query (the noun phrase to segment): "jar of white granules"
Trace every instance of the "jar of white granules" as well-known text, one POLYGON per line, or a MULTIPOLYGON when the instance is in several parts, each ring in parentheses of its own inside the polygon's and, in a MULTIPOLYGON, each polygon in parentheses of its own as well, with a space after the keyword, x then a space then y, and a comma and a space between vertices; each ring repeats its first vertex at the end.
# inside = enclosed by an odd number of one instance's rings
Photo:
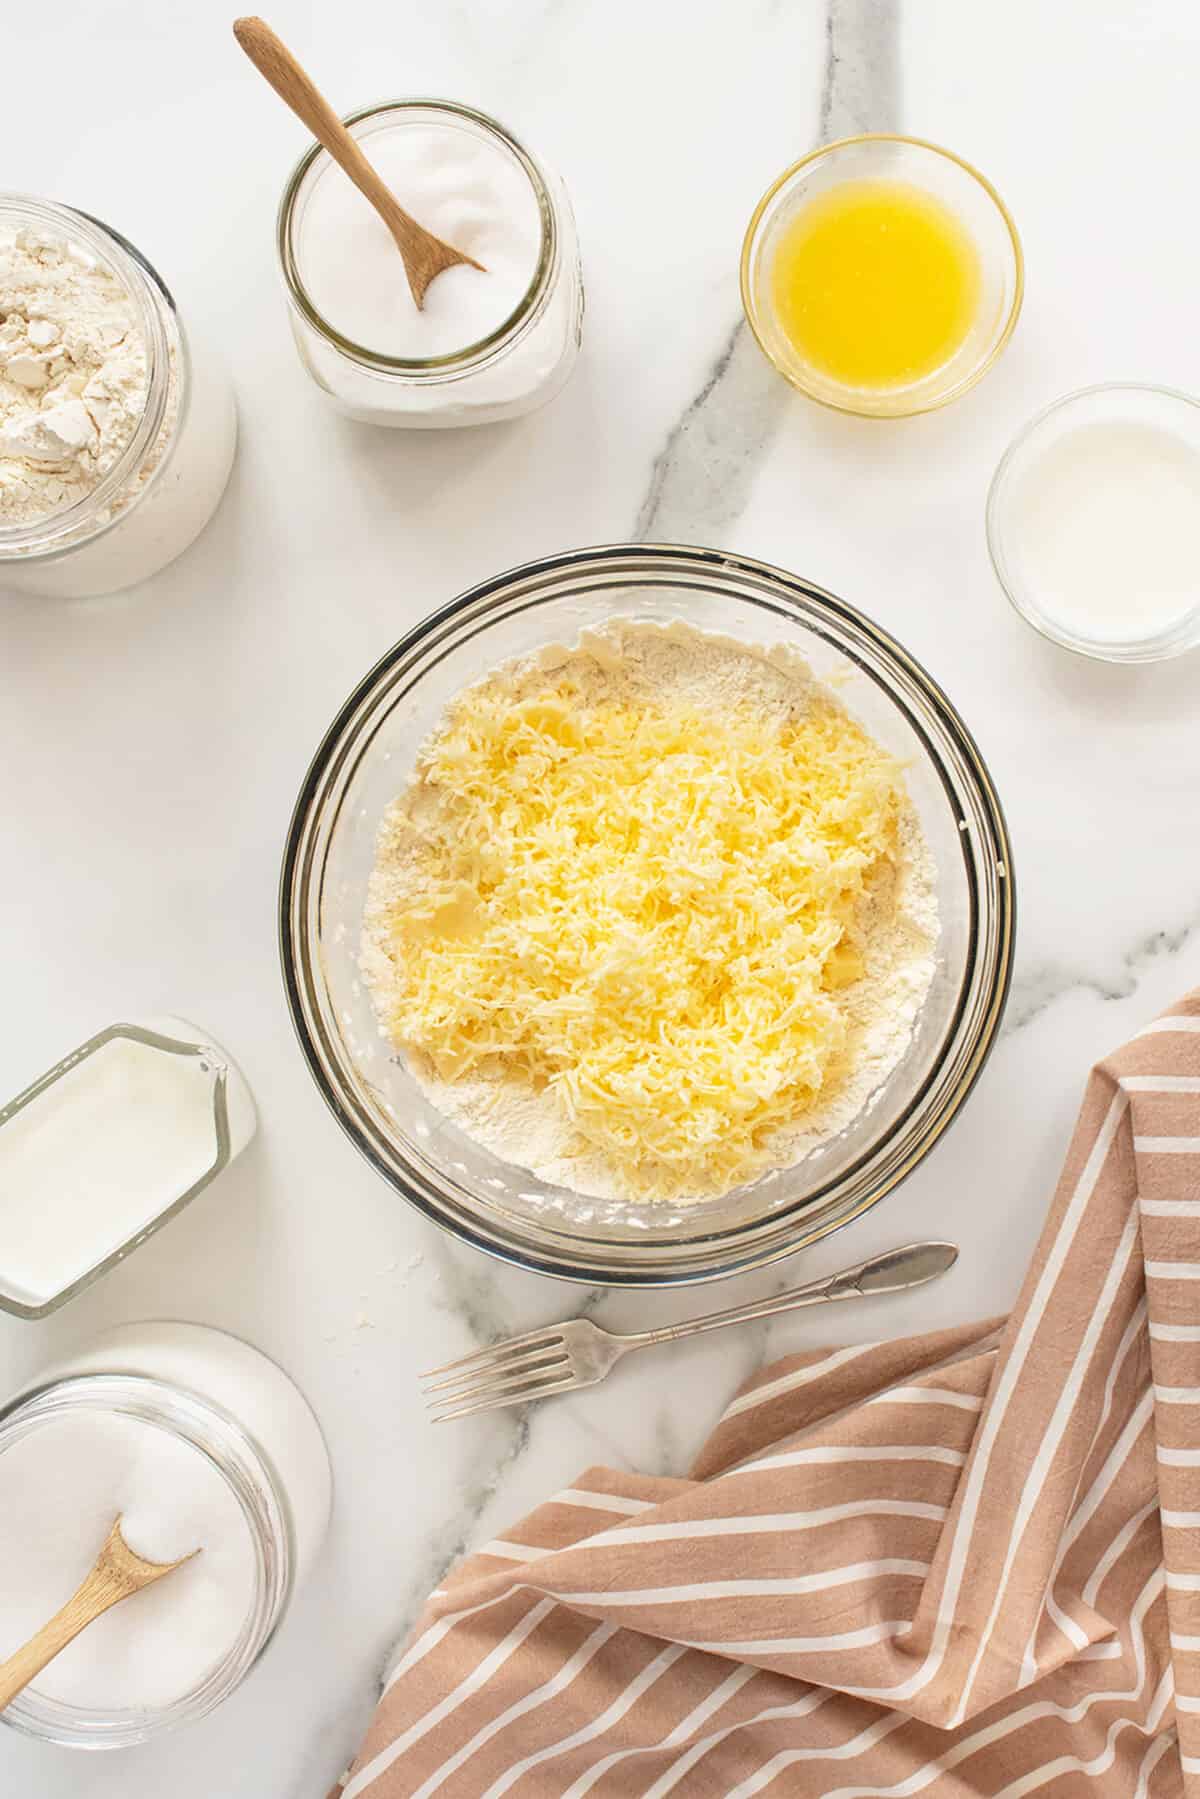
POLYGON ((118 1327, 59 1364, 0 1411, 0 1659, 12 1652, 60 1606, 88 1570, 116 1515, 134 1552, 162 1561, 201 1551, 165 1583, 116 1606, 67 1647, 0 1716, 1 1723, 62 1746, 93 1749, 137 1744, 206 1715, 239 1687, 271 1642, 324 1543, 333 1487, 328 1456, 317 1418, 288 1376, 259 1350, 217 1329, 188 1323, 156 1321, 118 1327))
POLYGON ((494 120, 456 102, 388 101, 351 114, 344 122, 382 178, 421 223, 483 266, 450 268, 431 282, 420 310, 412 300, 398 251, 385 225, 321 146, 314 144, 298 164, 285 189, 278 220, 278 249, 299 356, 305 369, 340 412, 365 423, 408 428, 450 427, 502 421, 532 411, 553 397, 567 381, 579 353, 584 301, 576 228, 565 185, 494 120))
POLYGON ((151 264, 113 229, 72 208, 26 196, 0 193, 0 586, 56 598, 85 598, 131 586, 167 565, 193 541, 215 510, 228 479, 237 442, 232 386, 220 362, 185 329, 172 294, 151 264))

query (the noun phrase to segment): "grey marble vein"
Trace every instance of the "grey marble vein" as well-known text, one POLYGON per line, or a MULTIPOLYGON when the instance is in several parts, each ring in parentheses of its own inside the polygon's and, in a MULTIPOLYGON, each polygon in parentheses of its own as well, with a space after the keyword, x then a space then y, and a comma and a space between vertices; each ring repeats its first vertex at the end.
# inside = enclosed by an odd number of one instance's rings
MULTIPOLYGON (((377 1651, 377 1673, 368 1691, 359 1691, 351 1706, 343 1699, 315 1733, 323 1755, 338 1769, 349 1766, 391 1670, 407 1641, 431 1591, 439 1584, 444 1574, 477 1546, 476 1527, 485 1510, 529 1442, 530 1428, 526 1410, 501 1414, 506 1421, 503 1447, 469 1485, 458 1508, 439 1531, 422 1543, 424 1554, 398 1603, 386 1640, 377 1651)), ((311 1795, 312 1786, 307 1774, 288 1799, 301 1799, 302 1794, 311 1795)))
POLYGON ((787 402, 788 390, 759 349, 743 319, 739 318, 728 334, 704 384, 671 431, 655 462, 633 533, 637 541, 705 542, 720 535, 743 511, 759 465, 775 434, 787 402))
POLYGON ((404 1614, 398 1621, 397 1641, 402 1643, 428 1597, 447 1572, 480 1546, 476 1532, 481 1517, 531 1440, 529 1407, 510 1409, 496 1415, 503 1437, 502 1447, 471 1480, 458 1507, 432 1539, 426 1541, 427 1556, 419 1578, 414 1579, 404 1614))
MULTIPOLYGON (((759 467, 777 431, 790 397, 788 388, 760 352, 743 318, 739 317, 727 333, 699 391, 683 411, 656 458, 633 532, 637 541, 706 542, 720 537, 743 511, 759 467)), ((825 60, 819 111, 819 142, 865 130, 895 130, 899 121, 898 0, 828 0, 825 33, 825 60)))
POLYGON ((899 0, 828 0, 825 34, 826 54, 820 113, 821 142, 869 131, 894 131, 900 129, 899 0))
POLYGON ((506 1326, 501 1317, 502 1305, 497 1288, 495 1263, 475 1250, 459 1246, 447 1235, 439 1234, 431 1240, 430 1251, 438 1276, 433 1298, 438 1309, 462 1319, 471 1334, 472 1342, 462 1353, 481 1347, 505 1333, 506 1326))
MULTIPOLYGON (((427 1553, 414 1581, 398 1626, 398 1636, 407 1631, 429 1592, 439 1583, 446 1571, 478 1546, 477 1529, 481 1517, 508 1474, 529 1445, 531 1407, 513 1408, 496 1413, 495 1424, 502 1432, 502 1447, 472 1472, 460 1503, 438 1532, 425 1545, 427 1553)), ((462 1353, 490 1344, 529 1327, 529 1319, 518 1324, 505 1303, 500 1272, 495 1264, 475 1250, 458 1245, 448 1237, 436 1237, 431 1244, 431 1253, 438 1266, 439 1279, 434 1298, 438 1308, 462 1320, 472 1339, 462 1353)), ((591 1288, 581 1291, 562 1289, 560 1296, 562 1318, 590 1314, 603 1297, 604 1289, 591 1288)))
POLYGON ((1014 981, 1002 1034, 1007 1036, 1030 1025, 1060 999, 1073 992, 1086 992, 1106 1001, 1119 1001, 1133 997, 1145 972, 1162 957, 1178 954, 1200 933, 1200 912, 1196 912, 1171 929, 1157 929, 1122 951, 1117 973, 1109 979, 1056 964, 1036 968, 1014 981))
MULTIPOLYGON (((532 1327, 528 1316, 520 1323, 507 1305, 501 1289, 498 1265, 475 1249, 462 1246, 446 1235, 432 1240, 431 1251, 438 1266, 439 1284, 433 1300, 439 1309, 463 1320, 473 1340, 463 1354, 532 1327)), ((606 1294, 603 1287, 562 1287, 559 1310, 563 1319, 590 1314, 606 1294)))

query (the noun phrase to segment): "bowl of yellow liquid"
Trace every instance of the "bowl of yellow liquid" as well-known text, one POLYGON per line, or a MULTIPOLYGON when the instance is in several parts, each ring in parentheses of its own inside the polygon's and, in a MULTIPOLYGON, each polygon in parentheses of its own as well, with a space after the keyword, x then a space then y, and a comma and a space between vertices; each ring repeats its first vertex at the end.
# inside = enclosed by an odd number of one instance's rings
POLYGON ((994 363, 1014 330, 1023 296, 1023 255, 1015 225, 999 195, 981 173, 949 151, 919 139, 881 134, 845 139, 823 147, 788 168, 763 196, 751 220, 742 251, 741 288, 747 319, 762 349, 787 380, 812 398, 842 411, 877 417, 907 416, 940 407, 968 390, 994 363))

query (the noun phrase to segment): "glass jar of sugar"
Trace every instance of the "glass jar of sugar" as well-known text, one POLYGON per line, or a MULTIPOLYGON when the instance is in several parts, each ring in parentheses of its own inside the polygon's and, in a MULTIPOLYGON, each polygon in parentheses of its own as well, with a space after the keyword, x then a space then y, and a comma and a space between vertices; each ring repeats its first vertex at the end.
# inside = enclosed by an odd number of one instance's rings
POLYGON ((498 421, 532 411, 560 391, 575 364, 581 337, 583 294, 576 229, 565 186, 497 123, 480 112, 449 102, 388 102, 351 114, 345 122, 381 176, 420 223, 484 266, 456 266, 435 278, 419 311, 410 294, 401 257, 387 228, 324 150, 313 144, 287 183, 278 218, 278 248, 299 356, 310 376, 341 412, 362 422, 401 427, 446 427, 498 421))
POLYGON ((127 1747, 208 1714, 241 1684, 276 1633, 323 1544, 332 1504, 328 1454, 315 1416, 287 1375, 259 1351, 223 1332, 190 1323, 156 1322, 119 1327, 53 1370, 0 1413, 0 1661, 20 1645, 65 1602, 94 1560, 116 1515, 134 1552, 158 1561, 202 1551, 163 1581, 105 1614, 52 1662, 0 1716, 0 1720, 34 1737, 77 1748, 127 1747))
POLYGON ((185 328, 172 294, 146 257, 110 227, 69 207, 23 195, 0 194, 0 587, 56 598, 86 598, 132 586, 166 566, 192 542, 214 512, 227 483, 236 446, 236 415, 228 374, 200 338, 185 328))

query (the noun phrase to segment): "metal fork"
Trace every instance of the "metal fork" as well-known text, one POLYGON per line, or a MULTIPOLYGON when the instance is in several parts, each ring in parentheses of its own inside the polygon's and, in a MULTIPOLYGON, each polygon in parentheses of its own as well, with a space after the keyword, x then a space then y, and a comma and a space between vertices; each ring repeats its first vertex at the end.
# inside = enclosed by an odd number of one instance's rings
POLYGON ((438 1423, 490 1409, 524 1403, 599 1383, 619 1359, 632 1351, 716 1329, 822 1303, 898 1291, 922 1284, 946 1272, 958 1258, 956 1245, 931 1240, 894 1249, 834 1274, 775 1296, 634 1335, 615 1335, 584 1319, 534 1330, 441 1366, 420 1377, 427 1383, 424 1400, 438 1423))

